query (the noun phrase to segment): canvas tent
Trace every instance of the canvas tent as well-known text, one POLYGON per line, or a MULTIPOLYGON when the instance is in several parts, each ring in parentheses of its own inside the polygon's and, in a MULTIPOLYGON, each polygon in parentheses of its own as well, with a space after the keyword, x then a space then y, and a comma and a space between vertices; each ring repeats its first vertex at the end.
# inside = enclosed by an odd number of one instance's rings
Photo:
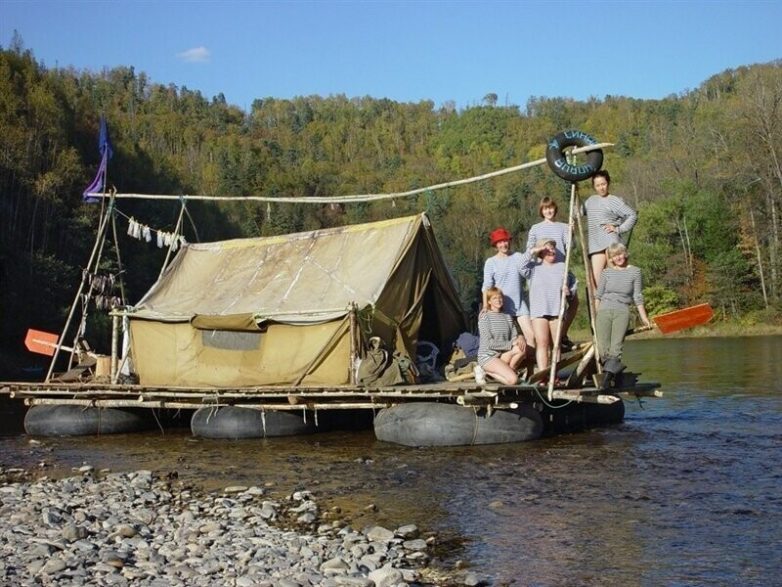
POLYGON ((425 214, 391 220, 273 237, 242 239, 184 246, 160 278, 136 306, 127 313, 133 367, 142 385, 235 387, 277 384, 334 385, 351 383, 351 356, 362 351, 369 336, 379 336, 393 349, 402 350, 414 358, 418 340, 427 340, 445 350, 466 327, 459 299, 425 214))

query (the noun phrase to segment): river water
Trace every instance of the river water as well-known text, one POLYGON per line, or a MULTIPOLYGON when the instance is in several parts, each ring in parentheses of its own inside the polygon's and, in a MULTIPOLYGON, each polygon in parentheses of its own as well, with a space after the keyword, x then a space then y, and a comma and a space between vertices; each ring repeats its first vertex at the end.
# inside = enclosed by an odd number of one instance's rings
POLYGON ((626 421, 619 426, 514 445, 416 449, 380 443, 370 431, 330 433, 304 437, 230 442, 193 439, 186 429, 111 437, 42 439, 40 444, 13 430, 13 422, 4 422, 5 435, 0 437, 0 465, 34 467, 51 476, 61 475, 84 463, 117 471, 143 468, 165 473, 176 469, 180 479, 214 489, 233 484, 265 485, 282 494, 297 488, 309 488, 327 505, 339 505, 355 528, 377 523, 391 528, 410 522, 439 534, 441 563, 448 568, 460 561, 493 585, 759 585, 782 584, 782 337, 768 337, 640 340, 627 343, 625 362, 645 380, 662 382, 665 398, 626 403, 626 421))

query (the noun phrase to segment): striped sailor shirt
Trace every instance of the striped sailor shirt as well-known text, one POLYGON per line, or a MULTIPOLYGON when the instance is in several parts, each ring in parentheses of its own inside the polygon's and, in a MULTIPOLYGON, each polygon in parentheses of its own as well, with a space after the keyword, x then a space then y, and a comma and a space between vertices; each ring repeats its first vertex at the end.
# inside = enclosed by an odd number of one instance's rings
POLYGON ((610 244, 621 241, 626 244, 627 235, 635 225, 637 218, 636 212, 619 197, 610 194, 604 197, 597 195, 590 196, 583 204, 583 212, 587 217, 588 239, 588 250, 589 254, 605 251, 610 244), (611 224, 618 230, 611 233, 605 232, 604 226, 611 224))
POLYGON ((600 302, 600 309, 624 309, 633 304, 638 305, 645 303, 642 292, 642 282, 641 269, 635 266, 629 265, 622 269, 609 267, 602 271, 595 296, 600 302))

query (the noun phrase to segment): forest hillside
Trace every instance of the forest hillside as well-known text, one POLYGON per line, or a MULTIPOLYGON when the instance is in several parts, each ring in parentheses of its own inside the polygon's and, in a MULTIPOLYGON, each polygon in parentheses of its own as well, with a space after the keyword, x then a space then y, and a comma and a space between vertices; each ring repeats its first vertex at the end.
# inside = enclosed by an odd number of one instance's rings
MULTIPOLYGON (((107 118, 113 149, 107 181, 120 192, 230 196, 305 197, 398 192, 487 173, 543 157, 547 140, 563 129, 576 128, 617 146, 607 151, 604 166, 613 175, 612 190, 640 212, 630 245, 632 262, 643 269, 650 314, 705 301, 712 303, 719 319, 747 325, 781 321, 780 207, 782 203, 782 60, 718 73, 694 89, 656 101, 609 95, 584 101, 536 96, 523 105, 499 106, 495 95, 488 94, 481 105, 462 110, 430 102, 402 103, 376 97, 304 96, 291 99, 257 98, 248 113, 227 103, 222 95, 209 98, 184 87, 156 83, 130 66, 95 72, 43 67, 20 42, 0 50, 0 372, 7 376, 22 364, 41 364, 21 345, 28 327, 60 332, 93 246, 102 205, 83 203, 82 193, 99 167, 97 141, 100 116, 107 118)), ((394 200, 356 204, 302 204, 243 202, 187 203, 183 233, 188 241, 208 241, 240 236, 270 235, 428 212, 468 314, 476 308, 490 229, 503 224, 523 247, 542 195, 556 197, 564 220, 570 186, 543 166, 476 183, 394 200)), ((181 203, 121 200, 117 206, 121 257, 105 251, 103 273, 116 278, 128 303, 135 303, 157 277, 165 252, 152 242, 127 235, 130 219, 160 231, 174 231, 181 203)), ((106 312, 90 308, 92 326, 107 334, 106 312)), ((583 198, 591 192, 587 181, 578 186, 583 198)))

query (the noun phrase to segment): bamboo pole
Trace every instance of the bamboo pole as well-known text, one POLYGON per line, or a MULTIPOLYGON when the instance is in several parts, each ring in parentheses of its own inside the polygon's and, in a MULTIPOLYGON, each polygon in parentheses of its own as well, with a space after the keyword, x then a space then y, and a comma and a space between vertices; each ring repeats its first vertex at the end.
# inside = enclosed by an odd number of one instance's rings
POLYGON ((110 379, 111 383, 115 382, 118 370, 118 342, 119 316, 116 314, 112 314, 112 327, 111 350, 111 356, 110 379))
MULTIPOLYGON (((162 265, 158 277, 159 281, 168 266, 168 264, 173 251, 174 243, 173 239, 169 245, 166 256, 162 265)), ((178 217, 175 229, 174 234, 177 239, 181 229, 185 210, 185 202, 182 200, 180 212, 178 217)))
POLYGON ((51 378, 57 358, 62 347, 63 340, 75 313, 76 306, 79 302, 86 283, 89 272, 93 264, 97 264, 99 257, 98 251, 102 249, 102 241, 105 240, 105 233, 109 223, 109 219, 113 212, 113 194, 110 194, 109 204, 104 213, 99 224, 98 233, 86 269, 82 273, 82 279, 71 307, 64 327, 59 337, 45 380, 45 382, 49 382, 51 378))
POLYGON ((579 212, 576 217, 576 222, 579 234, 579 244, 582 252, 582 256, 585 270, 587 290, 587 304, 589 315, 590 328, 592 333, 593 350, 598 374, 602 371, 599 354, 597 346, 597 340, 595 327, 596 313, 594 304, 595 286, 593 279, 593 274, 588 253, 588 244, 585 237, 581 213, 581 204, 577 195, 576 200, 577 208, 579 212))
POLYGON ((557 369, 560 356, 560 345, 562 333, 562 324, 564 317, 566 302, 566 297, 564 291, 567 286, 574 228, 574 209, 577 192, 577 186, 576 182, 571 182, 571 193, 569 205, 568 230, 568 240, 565 261, 564 273, 562 283, 560 290, 560 305, 558 315, 558 320, 555 337, 549 363, 548 399, 550 402, 553 398, 554 385, 556 380, 557 369))
MULTIPOLYGON (((276 202, 281 203, 303 203, 314 204, 364 202, 408 197, 431 191, 472 183, 546 164, 547 160, 543 158, 519 165, 469 178, 442 183, 407 191, 382 194, 365 194, 331 197, 274 197, 252 196, 230 196, 220 197, 201 195, 167 195, 130 193, 113 195, 119 199, 200 200, 276 202)), ((600 143, 572 149, 570 154, 584 153, 613 146, 613 143, 600 143)), ((102 198, 107 196, 100 193, 88 193, 88 197, 102 198)))

